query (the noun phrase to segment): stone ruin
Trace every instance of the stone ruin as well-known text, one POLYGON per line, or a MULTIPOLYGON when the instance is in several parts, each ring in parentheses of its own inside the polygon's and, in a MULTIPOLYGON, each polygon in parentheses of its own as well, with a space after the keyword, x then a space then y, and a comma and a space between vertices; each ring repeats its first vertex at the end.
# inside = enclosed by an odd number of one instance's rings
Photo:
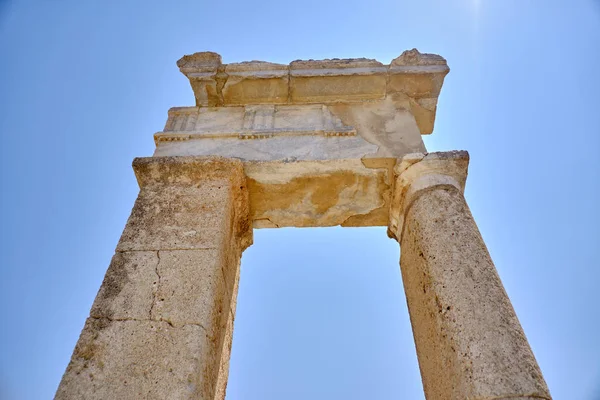
POLYGON ((427 153, 422 136, 433 132, 438 97, 448 68, 445 58, 413 49, 404 52, 388 65, 367 58, 295 61, 287 65, 258 61, 223 64, 220 55, 208 51, 182 57, 177 64, 194 91, 196 106, 171 108, 164 129, 154 135, 156 150, 152 157, 134 159, 133 167, 141 190, 56 395, 56 399, 225 399, 242 251, 252 244, 252 230, 260 228, 344 226, 388 226, 388 235, 402 246, 400 265, 426 399, 551 399, 548 388, 463 195, 470 156, 464 151, 427 153))

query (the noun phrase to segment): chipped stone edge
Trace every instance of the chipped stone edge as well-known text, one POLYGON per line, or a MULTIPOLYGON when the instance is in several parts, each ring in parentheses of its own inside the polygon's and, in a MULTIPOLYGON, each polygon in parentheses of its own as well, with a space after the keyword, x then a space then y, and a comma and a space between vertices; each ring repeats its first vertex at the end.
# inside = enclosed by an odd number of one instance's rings
MULTIPOLYGON (((200 99, 194 87, 197 107, 214 106, 234 106, 239 104, 224 104, 222 90, 229 78, 248 79, 287 79, 288 85, 288 94, 285 100, 279 101, 272 99, 269 103, 283 104, 296 103, 291 99, 289 87, 293 77, 300 78, 344 76, 385 76, 388 82, 390 75, 409 74, 443 74, 442 79, 450 70, 445 59, 437 54, 420 53, 416 48, 405 51, 387 66, 376 60, 363 58, 353 59, 296 60, 287 65, 260 61, 223 64, 219 54, 212 52, 200 52, 183 56, 177 63, 180 70, 188 79, 214 85, 215 99, 200 99)), ((340 95, 344 101, 354 101, 373 100, 373 96, 356 97, 340 95)), ((384 88, 385 92, 380 95, 384 97, 395 92, 389 92, 386 84, 384 88)), ((310 101, 302 101, 298 103, 311 103, 310 101)))
POLYGON ((394 238, 400 242, 402 237, 405 213, 419 195, 432 188, 440 186, 453 186, 463 194, 468 173, 469 155, 467 151, 456 151, 425 153, 413 153, 405 155, 394 167, 394 180, 389 214, 388 237, 394 238))

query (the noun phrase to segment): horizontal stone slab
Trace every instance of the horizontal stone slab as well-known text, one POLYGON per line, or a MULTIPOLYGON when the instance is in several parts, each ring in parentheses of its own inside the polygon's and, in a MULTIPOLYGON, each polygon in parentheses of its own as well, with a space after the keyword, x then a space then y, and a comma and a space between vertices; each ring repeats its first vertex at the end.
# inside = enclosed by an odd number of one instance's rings
POLYGON ((255 61, 225 65, 225 78, 222 90, 223 104, 233 105, 253 103, 271 103, 278 104, 287 102, 288 95, 289 77, 288 69, 286 65, 255 61))
POLYGON ((356 59, 298 60, 288 65, 257 61, 229 64, 222 64, 220 55, 210 52, 202 52, 185 56, 177 62, 180 70, 190 81, 198 107, 219 107, 256 104, 300 104, 362 102, 386 98, 391 95, 400 94, 416 99, 430 99, 426 106, 421 105, 418 123, 422 134, 432 133, 436 102, 445 76, 449 71, 446 60, 435 54, 423 54, 414 49, 403 53, 389 65, 385 65, 375 60, 362 58, 356 59), (426 119, 421 125, 420 117, 426 119))
POLYGON ((155 134, 156 150, 154 156, 209 156, 213 155, 250 161, 287 161, 377 158, 385 157, 399 158, 408 153, 421 152, 425 150, 420 130, 411 108, 422 107, 416 100, 389 98, 363 103, 314 104, 290 105, 251 105, 231 107, 179 107, 171 109, 164 130, 155 134))
MULTIPOLYGON (((117 248, 118 252, 136 252, 141 254, 132 257, 150 257, 159 275, 168 257, 162 255, 175 255, 179 249, 199 257, 218 247, 231 227, 223 225, 228 213, 235 212, 239 219, 236 230, 243 234, 242 247, 251 243, 251 228, 350 226, 387 226, 393 171, 396 161, 394 157, 333 159, 294 161, 237 161, 243 168, 243 180, 237 181, 240 189, 247 193, 245 209, 240 205, 232 208, 230 202, 224 201, 231 192, 226 181, 215 180, 222 172, 206 169, 210 165, 218 169, 221 157, 170 156, 166 157, 155 156, 136 160, 134 164, 141 190, 117 248), (160 258, 160 262, 152 258, 153 253, 160 258)), ((137 259, 126 260, 114 259, 121 272, 127 271, 127 279, 138 279, 137 273, 131 271, 137 259)), ((164 309, 164 314, 155 304, 152 315, 171 320, 178 317, 177 311, 164 309)), ((231 264, 223 274, 226 282, 233 282, 236 268, 231 264)), ((129 301, 125 290, 117 302, 129 301)), ((108 309, 115 299, 109 295, 108 309)), ((188 264, 184 262, 175 268, 182 268, 188 264)), ((155 277, 150 268, 149 278, 155 277)), ((227 291, 231 292, 231 285, 227 284, 227 291)), ((139 310, 148 309, 141 304, 139 310)), ((152 279, 153 292, 157 293, 152 279)))
POLYGON ((255 228, 347 226, 386 226, 390 194, 390 173, 396 159, 380 160, 373 160, 369 163, 364 163, 360 160, 348 159, 347 160, 305 161, 284 163, 274 162, 245 162, 245 169, 250 199, 250 217, 255 228))

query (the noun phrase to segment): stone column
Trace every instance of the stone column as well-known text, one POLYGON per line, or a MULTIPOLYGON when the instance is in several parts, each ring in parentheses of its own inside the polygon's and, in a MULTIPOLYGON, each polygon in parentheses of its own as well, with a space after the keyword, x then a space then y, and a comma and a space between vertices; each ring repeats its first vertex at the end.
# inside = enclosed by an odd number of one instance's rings
POLYGON ((237 283, 241 253, 253 241, 249 218, 249 203, 242 163, 235 159, 188 157, 159 157, 135 159, 133 165, 141 189, 117 248, 56 395, 57 399, 222 399, 225 395, 237 283))
POLYGON ((401 246, 401 269, 426 399, 550 399, 549 391, 512 306, 464 198, 463 192, 467 174, 468 156, 467 152, 448 152, 406 155, 395 169, 396 178, 390 214, 389 234, 397 239, 401 246))

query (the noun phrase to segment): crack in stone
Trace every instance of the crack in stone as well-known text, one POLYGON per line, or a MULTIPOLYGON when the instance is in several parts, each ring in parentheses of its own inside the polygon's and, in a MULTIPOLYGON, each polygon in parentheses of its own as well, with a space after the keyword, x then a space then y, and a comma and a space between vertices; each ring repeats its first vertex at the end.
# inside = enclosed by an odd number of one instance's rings
POLYGON ((276 228, 280 228, 280 226, 272 221, 271 220, 269 217, 264 217, 262 218, 257 218, 252 220, 252 224, 253 223, 256 221, 268 221, 268 223, 272 224, 276 228))
MULTIPOLYGON (((219 248, 217 247, 203 247, 199 248, 165 248, 159 251, 196 251, 211 250, 215 250, 219 248)), ((155 249, 130 249, 120 250, 118 249, 114 251, 117 253, 138 252, 149 252, 158 251, 155 249)))
MULTIPOLYGON (((153 296, 151 305, 149 311, 149 320, 152 320, 152 316, 153 312, 156 302, 156 297, 160 283, 161 277, 159 271, 159 266, 161 261, 160 254, 160 250, 156 250, 156 253, 158 261, 155 267, 155 273, 157 277, 157 280, 154 288, 153 289, 153 296)), ((168 324, 172 325, 171 323, 168 324)))
POLYGON ((385 91, 383 99, 387 99, 388 97, 388 89, 391 76, 390 72, 391 64, 389 65, 387 65, 386 72, 385 91))
POLYGON ((90 316, 89 319, 100 320, 104 320, 113 322, 125 322, 129 321, 136 322, 163 322, 174 328, 181 328, 187 326, 197 326, 201 328, 208 334, 207 330, 204 326, 199 323, 189 322, 185 322, 181 324, 175 324, 167 320, 163 319, 143 319, 127 317, 116 317, 118 318, 110 317, 106 317, 90 316))
POLYGON ((288 77, 288 86, 287 99, 287 103, 292 103, 292 84, 291 80, 292 80, 291 70, 289 66, 287 67, 288 77))
POLYGON ((215 88, 217 97, 217 102, 216 106, 222 106, 224 103, 223 89, 228 79, 229 75, 225 71, 225 65, 220 65, 217 70, 217 73, 214 78, 216 84, 215 88))

